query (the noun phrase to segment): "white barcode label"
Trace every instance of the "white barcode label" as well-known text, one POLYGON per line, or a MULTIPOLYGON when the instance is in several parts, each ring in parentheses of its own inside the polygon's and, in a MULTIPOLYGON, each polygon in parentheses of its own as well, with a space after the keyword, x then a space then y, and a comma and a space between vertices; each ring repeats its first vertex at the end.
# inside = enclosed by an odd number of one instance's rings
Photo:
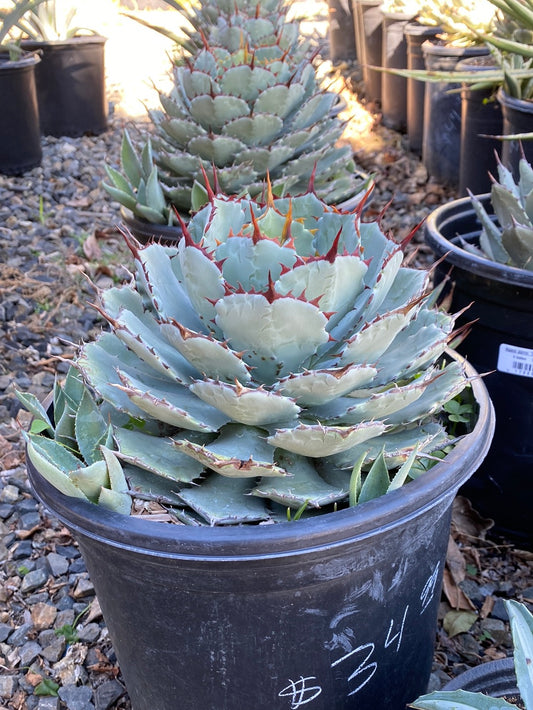
POLYGON ((498 358, 497 369, 502 372, 533 378, 533 350, 510 345, 502 343, 499 348, 499 353, 498 358))

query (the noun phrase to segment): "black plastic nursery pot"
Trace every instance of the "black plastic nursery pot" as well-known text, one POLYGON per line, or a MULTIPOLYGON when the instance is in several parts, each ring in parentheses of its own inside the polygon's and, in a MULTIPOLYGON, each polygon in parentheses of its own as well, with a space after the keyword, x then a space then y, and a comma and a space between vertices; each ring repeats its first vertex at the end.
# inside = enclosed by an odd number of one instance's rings
MULTIPOLYGON (((480 373, 487 373, 483 378, 495 407, 497 422, 493 442, 487 459, 462 490, 480 513, 494 519, 498 530, 529 546, 533 546, 533 518, 528 494, 533 468, 533 309, 533 272, 506 266, 471 254, 461 247, 461 239, 474 244, 478 240, 481 227, 468 198, 461 198, 438 208, 428 218, 425 224, 425 238, 437 258, 444 260, 436 267, 435 280, 440 283, 451 271, 452 311, 469 308, 457 322, 473 322, 471 332, 458 349, 480 373)), ((490 197, 486 195, 480 198, 490 212, 490 197)))
POLYGON ((39 114, 35 78, 35 69, 39 62, 39 57, 31 54, 24 55, 16 61, 10 60, 7 53, 1 52, 0 57, 0 95, 3 101, 3 106, 0 112, 0 173, 11 175, 19 175, 41 164, 42 157, 41 140, 39 128, 39 114))
MULTIPOLYGON (((521 133, 531 133, 533 129, 533 101, 515 98, 507 94, 501 87, 498 93, 498 100, 501 105, 503 116, 503 135, 513 135, 521 133)), ((521 142, 516 140, 503 141, 502 150, 502 161, 512 172, 516 180, 519 176, 518 165, 523 152, 528 162, 533 163, 533 140, 525 140, 521 142)))
POLYGON ((328 34, 330 58, 332 62, 343 61, 351 61, 355 60, 357 56, 353 14, 351 0, 328 0, 328 34))
MULTIPOLYGON (((180 225, 168 225, 152 223, 145 220, 140 219, 124 208, 121 208, 120 213, 121 219, 128 230, 142 245, 152 241, 156 241, 169 246, 177 244, 182 236, 182 231, 180 225)), ((188 222, 188 216, 183 216, 184 222, 188 222)))
MULTIPOLYGON (((412 78, 407 78, 406 99, 407 134, 410 149, 421 155, 423 142, 424 118, 424 108, 426 83, 412 78)), ((419 70, 425 68, 424 56, 422 50, 422 45, 425 41, 435 37, 441 28, 426 26, 415 21, 406 23, 404 29, 407 45, 407 70, 419 70)))
POLYGON ((360 506, 300 521, 261 526, 197 527, 164 524, 117 514, 59 493, 28 462, 28 473, 36 495, 52 513, 70 528, 78 541, 105 618, 134 710, 238 710, 284 710, 305 706, 318 710, 401 710, 426 689, 432 662, 441 580, 449 534, 452 501, 458 489, 482 461, 489 445, 494 422, 492 407, 483 382, 471 371, 479 415, 475 429, 458 443, 446 460, 403 488, 360 506))
MULTIPOLYGON (((407 69, 407 42, 404 32, 406 26, 413 17, 402 13, 383 12, 382 63, 383 68, 390 69, 407 69)), ((407 81, 405 77, 398 76, 385 72, 382 76, 382 114, 384 126, 404 133, 407 127, 407 81)))
POLYGON ((382 31, 383 16, 381 5, 381 0, 354 0, 354 12, 359 13, 358 22, 361 41, 361 46, 359 55, 362 66, 363 81, 365 90, 365 98, 369 101, 381 101, 382 95, 382 73, 370 67, 380 67, 382 62, 382 31))
POLYGON ((87 134, 99 134, 107 130, 107 103, 105 91, 105 64, 104 53, 106 38, 100 36, 90 35, 63 40, 42 42, 28 40, 23 43, 26 49, 39 52, 42 60, 36 71, 36 79, 40 118, 41 131, 43 135, 78 137, 87 134))
POLYGON ((513 658, 504 658, 479 665, 472 668, 459 675, 444 686, 443 690, 450 691, 462 689, 469 692, 480 693, 497 698, 504 697, 513 697, 519 696, 513 658))
MULTIPOLYGON (((461 91, 461 118, 459 184, 459 196, 468 195, 467 189, 474 194, 482 194, 491 190, 491 175, 497 175, 497 157, 501 152, 501 142, 493 136, 502 135, 503 121, 501 106, 495 96, 495 86, 484 89, 475 89, 463 84, 461 91)), ((462 59, 457 65, 457 70, 482 72, 494 68, 495 64, 491 55, 462 59)))
MULTIPOLYGON (((461 140, 461 97, 459 93, 450 93, 450 89, 459 88, 459 85, 447 82, 436 82, 426 84, 425 96, 422 159, 428 173, 440 182, 450 185, 458 185, 459 175, 461 140)), ((426 69, 430 71, 453 71, 460 60, 468 57, 488 54, 487 47, 460 47, 449 45, 441 41, 431 41, 427 40, 422 45, 426 69)))

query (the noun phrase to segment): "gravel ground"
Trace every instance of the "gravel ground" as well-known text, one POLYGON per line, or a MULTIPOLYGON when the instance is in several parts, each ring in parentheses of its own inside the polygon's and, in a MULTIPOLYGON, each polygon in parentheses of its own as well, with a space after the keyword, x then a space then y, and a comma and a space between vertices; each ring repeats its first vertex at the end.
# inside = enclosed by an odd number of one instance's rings
MULTIPOLYGON (((111 111, 108 132, 96 137, 43 139, 43 165, 20 177, 0 177, 0 583, 0 707, 12 710, 124 710, 131 707, 91 583, 76 545, 68 531, 41 509, 32 496, 26 477, 20 431, 28 417, 19 408, 13 389, 20 388, 44 397, 51 389, 55 375, 64 372, 77 344, 100 327, 99 317, 90 306, 94 285, 100 288, 125 278, 129 257, 115 228, 119 221, 118 205, 110 202, 100 185, 106 161, 116 166, 124 126, 145 131, 147 119, 141 104, 155 100, 146 78, 163 76, 165 44, 141 29, 127 25, 116 14, 104 19, 108 45, 108 89, 111 111), (136 51, 141 39, 149 54, 136 51)), ((468 507, 468 501, 458 500, 443 595, 432 688, 471 665, 510 653, 510 637, 502 600, 509 597, 533 601, 533 555, 491 537, 486 525, 468 507)), ((437 205, 456 195, 429 179, 418 157, 406 150, 405 138, 380 126, 378 115, 367 112, 354 93, 353 66, 334 72, 326 61, 320 69, 347 97, 350 120, 348 135, 361 166, 377 175, 377 188, 369 213, 376 215, 392 200, 382 222, 400 240, 437 205)), ((415 237, 415 261, 426 266, 432 257, 415 237)), ((325 4, 317 2, 319 35, 325 33, 325 4)))

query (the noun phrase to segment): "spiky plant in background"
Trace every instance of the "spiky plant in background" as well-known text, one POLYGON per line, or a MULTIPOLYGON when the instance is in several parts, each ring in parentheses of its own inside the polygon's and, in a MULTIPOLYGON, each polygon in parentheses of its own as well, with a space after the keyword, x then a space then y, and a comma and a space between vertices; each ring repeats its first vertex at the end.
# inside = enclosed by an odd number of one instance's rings
POLYGON ((443 406, 465 388, 468 379, 458 361, 439 362, 454 328, 454 318, 433 308, 426 272, 402 266, 403 248, 382 233, 377 222, 363 223, 358 214, 340 212, 322 202, 311 192, 295 198, 274 198, 269 191, 265 202, 211 195, 209 204, 192 218, 178 247, 141 246, 127 237, 137 267, 133 283, 101 292, 99 309, 112 328, 82 347, 64 387, 56 386, 53 422, 32 396, 20 395, 23 402, 39 419, 28 439, 28 455, 38 470, 62 491, 129 513, 132 499, 158 498, 183 522, 220 524, 287 519, 287 508, 331 511, 335 505, 358 504, 398 487, 422 471, 431 453, 451 443, 441 420, 443 406))
POLYGON ((475 245, 465 243, 464 248, 476 254, 501 263, 528 270, 533 272, 533 168, 523 157, 519 162, 519 180, 516 184, 511 173, 500 161, 498 165, 499 182, 494 181, 491 190, 491 202, 497 223, 490 217, 480 199, 470 193, 473 206, 481 222, 482 228, 479 241, 479 248, 475 245))
POLYGON ((300 35, 298 22, 287 21, 285 3, 268 3, 268 14, 261 3, 244 0, 237 4, 204 2, 197 11, 201 16, 196 24, 203 45, 199 48, 191 38, 179 62, 173 68, 174 86, 169 95, 160 94, 161 109, 150 113, 155 132, 138 155, 126 132, 122 152, 122 172, 107 167, 109 182, 103 185, 110 195, 139 217, 154 223, 173 223, 173 207, 185 214, 206 201, 206 193, 198 187, 204 182, 203 172, 215 168, 220 189, 227 194, 245 193, 255 197, 262 191, 264 180, 269 173, 275 194, 297 194, 306 190, 311 172, 316 168, 315 192, 329 204, 336 204, 368 188, 368 180, 355 166, 350 145, 339 145, 345 123, 330 113, 338 95, 320 89, 313 64, 314 52, 300 35), (203 15, 209 11, 209 24, 203 15))

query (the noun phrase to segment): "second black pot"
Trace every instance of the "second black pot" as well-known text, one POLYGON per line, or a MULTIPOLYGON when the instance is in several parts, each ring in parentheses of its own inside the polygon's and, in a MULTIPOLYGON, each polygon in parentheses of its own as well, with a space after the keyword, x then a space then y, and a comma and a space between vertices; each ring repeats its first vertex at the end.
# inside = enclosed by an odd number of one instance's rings
MULTIPOLYGON (((484 380, 494 404, 497 418, 495 434, 489 455, 478 471, 465 486, 463 491, 481 514, 494 519, 498 530, 526 545, 533 546, 533 518, 528 494, 533 468, 533 313, 533 273, 494 262, 471 254, 463 248, 461 240, 475 244, 479 238, 481 227, 468 197, 445 204, 433 212, 425 223, 425 239, 441 262, 436 266, 435 278, 438 283, 447 278, 451 269, 451 279, 448 290, 452 289, 453 299, 450 309, 454 312, 467 309, 457 324, 473 322, 471 332, 458 348, 480 373, 485 373, 484 380)), ((482 201, 490 213, 490 196, 484 195, 482 201)))
POLYGON ((39 129, 39 114, 35 78, 35 68, 39 62, 39 57, 32 55, 23 56, 16 61, 10 60, 7 53, 0 53, 0 94, 3 104, 0 114, 0 173, 11 175, 19 175, 41 164, 42 155, 41 140, 39 129))
MULTIPOLYGON (((520 99, 510 96, 501 88, 498 93, 498 100, 502 107, 503 119, 503 135, 512 135, 522 133, 530 133, 533 129, 533 101, 520 99)), ((502 161, 512 172, 516 181, 519 176, 518 165, 523 152, 529 163, 533 165, 533 140, 527 140, 520 142, 516 140, 503 141, 502 152, 502 161)))
POLYGON ((48 42, 26 41, 22 44, 27 50, 40 52, 41 61, 36 70, 36 79, 41 131, 43 135, 80 137, 85 134, 98 134, 107 130, 107 102, 105 92, 105 69, 104 52, 105 38, 93 35, 48 42))
MULTIPOLYGON (((413 16, 402 13, 383 12, 382 61, 382 67, 389 69, 407 69, 407 41, 404 33, 404 29, 413 16)), ((405 132, 407 125, 407 79, 385 72, 382 77, 382 112, 384 125, 394 130, 405 132)))
POLYGON ((441 689, 445 691, 462 690, 476 693, 480 692, 491 697, 515 696, 519 694, 514 666, 513 658, 504 658, 479 665, 468 670, 453 679, 441 689))
MULTIPOLYGON (((501 150, 501 142, 494 137, 500 135, 503 129, 503 120, 501 106, 495 95, 495 86, 484 89, 474 89, 470 86, 464 84, 461 91, 461 127, 460 150, 459 195, 466 196, 469 190, 474 194, 481 194, 491 190, 491 175, 497 175, 497 156, 501 150)), ((457 65, 457 70, 482 72, 487 70, 494 69, 495 63, 492 55, 473 57, 460 61, 457 65)))
MULTIPOLYGON (((425 94, 423 147, 422 152, 423 162, 429 174, 444 184, 457 185, 459 181, 459 175, 461 140, 461 96, 457 93, 450 93, 450 89, 459 88, 459 85, 446 82, 427 83, 425 94)), ((441 41, 425 41, 422 46, 427 71, 453 71, 460 60, 470 56, 488 54, 486 47, 460 47, 449 45, 441 41)))
MULTIPOLYGON (((142 244, 146 244, 150 242, 155 241, 167 246, 177 245, 182 236, 182 231, 180 225, 169 225, 152 223, 145 220, 140 219, 124 208, 121 208, 120 213, 121 218, 127 228, 136 239, 142 244)), ((188 222, 188 217, 184 217, 184 221, 188 222)))

